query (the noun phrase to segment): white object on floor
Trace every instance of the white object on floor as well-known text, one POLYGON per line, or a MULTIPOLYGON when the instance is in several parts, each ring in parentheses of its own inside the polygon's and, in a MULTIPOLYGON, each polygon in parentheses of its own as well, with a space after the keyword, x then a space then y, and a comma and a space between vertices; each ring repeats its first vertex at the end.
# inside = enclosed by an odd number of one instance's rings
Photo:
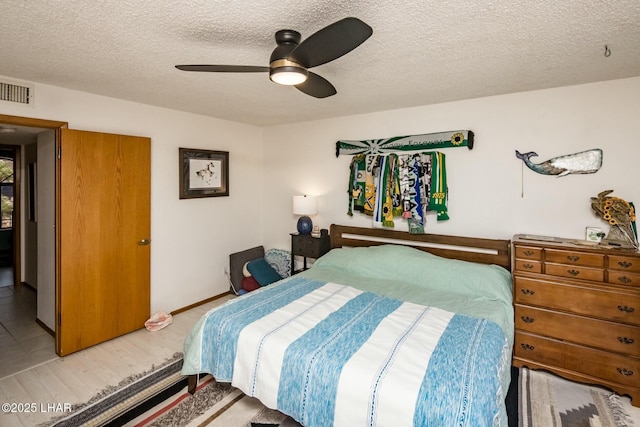
POLYGON ((168 314, 164 312, 157 312, 149 319, 145 323, 145 328, 150 331, 157 331, 167 326, 172 323, 173 319, 171 314, 168 314))

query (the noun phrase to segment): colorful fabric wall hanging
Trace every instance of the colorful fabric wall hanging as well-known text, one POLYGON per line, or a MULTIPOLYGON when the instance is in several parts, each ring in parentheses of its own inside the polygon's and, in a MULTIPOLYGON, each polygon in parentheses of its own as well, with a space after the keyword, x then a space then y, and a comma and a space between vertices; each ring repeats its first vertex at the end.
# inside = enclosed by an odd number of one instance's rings
POLYGON ((336 157, 342 154, 346 155, 369 154, 381 154, 402 151, 406 152, 413 151, 420 151, 452 147, 467 147, 471 150, 473 148, 474 138, 473 132, 469 130, 458 130, 445 132, 418 135, 402 136, 383 139, 363 140, 359 141, 351 140, 341 140, 336 142, 336 157))
POLYGON ((348 215, 352 216, 354 210, 373 217, 374 226, 383 227, 394 227, 394 217, 407 218, 409 231, 413 234, 423 234, 427 211, 436 212, 438 221, 450 219, 447 212, 447 191, 445 155, 440 152, 424 152, 408 154, 359 154, 354 156, 350 165, 349 184, 348 188, 349 200, 348 215))

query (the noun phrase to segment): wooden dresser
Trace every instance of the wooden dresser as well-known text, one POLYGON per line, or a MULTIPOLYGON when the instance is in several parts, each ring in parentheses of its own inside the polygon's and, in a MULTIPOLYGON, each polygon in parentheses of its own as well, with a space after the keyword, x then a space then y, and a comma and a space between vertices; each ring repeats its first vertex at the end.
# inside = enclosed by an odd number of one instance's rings
POLYGON ((513 266, 515 322, 514 366, 546 369, 564 377, 582 382, 603 385, 621 394, 630 395, 633 406, 640 406, 640 253, 630 250, 577 245, 570 240, 556 239, 552 241, 528 240, 522 235, 515 235, 513 241, 513 266))

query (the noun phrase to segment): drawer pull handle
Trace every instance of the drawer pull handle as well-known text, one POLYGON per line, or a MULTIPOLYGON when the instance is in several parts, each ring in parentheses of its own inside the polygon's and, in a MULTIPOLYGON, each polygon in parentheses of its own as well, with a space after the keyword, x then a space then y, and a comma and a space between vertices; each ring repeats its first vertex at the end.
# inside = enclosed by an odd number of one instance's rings
POLYGON ((576 262, 581 258, 578 256, 572 255, 568 255, 570 256, 567 256, 567 259, 572 262, 576 262))
POLYGON ((574 277, 580 274, 580 271, 571 269, 572 270, 567 270, 567 273, 574 277))
POLYGON ((532 345, 524 343, 522 343, 521 346, 524 350, 529 351, 531 351, 535 349, 536 348, 532 345))
POLYGON ((529 270, 534 268, 534 265, 527 263, 528 264, 524 264, 523 266, 525 269, 529 269, 529 270))
POLYGON ((523 252, 525 254, 523 255, 530 256, 534 255, 534 252, 530 250, 527 250, 523 252))
POLYGON ((535 291, 527 289, 521 289, 521 292, 525 295, 531 296, 535 294, 535 291))
POLYGON ((627 313, 632 313, 635 311, 634 307, 624 306, 622 306, 618 305, 617 307, 619 311, 621 311, 627 313))
POLYGON ((528 316, 521 316, 522 321, 529 324, 534 322, 535 320, 535 319, 528 316))
POLYGON ((625 368, 617 368, 617 370, 621 375, 630 376, 634 375, 634 371, 633 370, 629 370, 625 368))
POLYGON ((628 345, 632 344, 636 341, 632 338, 624 337, 619 337, 617 338, 620 343, 628 345))
POLYGON ((619 260, 618 265, 623 268, 628 268, 632 266, 632 263, 625 261, 620 261, 619 260))
POLYGON ((622 283, 627 284, 632 282, 632 279, 629 278, 625 276, 622 276, 618 278, 618 282, 619 281, 622 283))

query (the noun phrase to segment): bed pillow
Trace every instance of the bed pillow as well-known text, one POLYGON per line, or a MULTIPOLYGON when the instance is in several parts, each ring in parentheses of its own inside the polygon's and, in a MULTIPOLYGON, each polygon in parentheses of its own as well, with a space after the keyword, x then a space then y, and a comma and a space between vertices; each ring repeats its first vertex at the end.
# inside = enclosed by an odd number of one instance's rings
POLYGON ((511 274, 505 269, 496 265, 488 265, 440 257, 427 252, 404 246, 390 244, 370 247, 333 249, 315 262, 313 268, 317 267, 334 269, 354 275, 392 281, 399 280, 413 283, 425 289, 442 290, 476 298, 511 300, 511 274))
POLYGON ((269 264, 264 258, 261 258, 251 261, 247 264, 247 269, 253 277, 261 286, 265 286, 282 279, 282 276, 272 267, 269 264))

